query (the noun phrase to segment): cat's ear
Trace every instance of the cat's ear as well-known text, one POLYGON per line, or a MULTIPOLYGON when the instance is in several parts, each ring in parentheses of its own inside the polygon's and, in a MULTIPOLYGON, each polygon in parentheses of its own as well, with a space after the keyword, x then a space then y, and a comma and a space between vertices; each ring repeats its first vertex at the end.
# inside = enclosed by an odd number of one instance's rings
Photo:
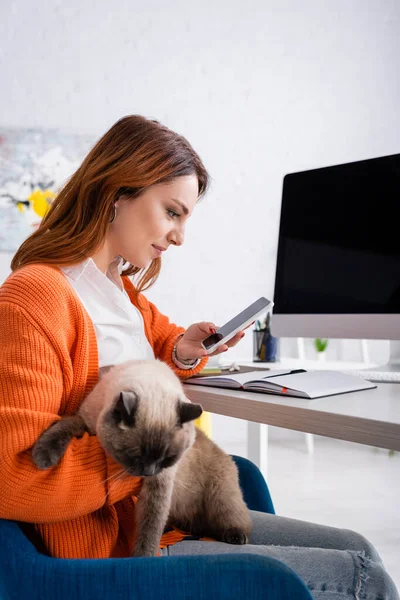
POLYGON ((132 391, 121 391, 113 412, 113 416, 117 424, 123 423, 128 426, 134 426, 138 402, 138 397, 136 393, 132 391))
POLYGON ((202 414, 203 410, 201 405, 188 402, 184 402, 180 400, 178 402, 178 419, 180 426, 187 422, 192 421, 198 418, 202 414))

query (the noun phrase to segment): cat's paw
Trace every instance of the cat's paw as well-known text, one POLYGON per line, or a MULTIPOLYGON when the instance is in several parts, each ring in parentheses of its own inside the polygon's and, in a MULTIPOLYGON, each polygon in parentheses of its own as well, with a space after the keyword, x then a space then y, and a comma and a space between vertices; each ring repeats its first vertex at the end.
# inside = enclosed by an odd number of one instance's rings
POLYGON ((56 465, 64 454, 66 447, 65 441, 61 439, 51 438, 46 440, 40 440, 33 446, 32 453, 32 458, 34 463, 39 469, 46 470, 56 465))
POLYGON ((226 543, 238 545, 242 545, 247 543, 247 536, 243 531, 236 527, 232 527, 223 532, 222 537, 222 541, 226 543))

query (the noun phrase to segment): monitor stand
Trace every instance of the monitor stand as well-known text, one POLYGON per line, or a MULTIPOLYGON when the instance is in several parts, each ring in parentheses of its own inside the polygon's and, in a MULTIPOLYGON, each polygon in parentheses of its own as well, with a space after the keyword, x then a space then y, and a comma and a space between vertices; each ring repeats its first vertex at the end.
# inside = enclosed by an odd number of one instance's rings
POLYGON ((387 364, 378 367, 368 368, 369 369, 362 369, 366 371, 391 372, 400 372, 400 341, 396 341, 390 340, 390 346, 389 359, 387 364))

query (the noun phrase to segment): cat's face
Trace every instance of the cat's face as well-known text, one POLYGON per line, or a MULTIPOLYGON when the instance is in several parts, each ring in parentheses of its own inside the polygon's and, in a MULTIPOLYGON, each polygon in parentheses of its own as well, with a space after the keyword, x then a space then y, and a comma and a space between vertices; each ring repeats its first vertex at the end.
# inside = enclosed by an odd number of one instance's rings
POLYGON ((150 476, 158 474, 161 470, 173 466, 194 443, 195 431, 193 420, 201 416, 202 410, 200 405, 191 403, 181 394, 172 399, 161 398, 157 399, 147 397, 145 393, 140 394, 135 391, 130 390, 121 392, 111 408, 103 417, 99 426, 98 434, 105 449, 132 476, 150 476), (153 406, 151 411, 148 402, 157 402, 161 403, 161 410, 155 411, 153 406))

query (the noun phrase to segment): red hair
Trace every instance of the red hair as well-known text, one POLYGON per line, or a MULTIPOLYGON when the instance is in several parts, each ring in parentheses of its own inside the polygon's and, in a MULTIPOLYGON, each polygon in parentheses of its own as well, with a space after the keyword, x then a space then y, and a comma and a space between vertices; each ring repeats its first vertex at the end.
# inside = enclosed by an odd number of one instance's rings
MULTIPOLYGON (((200 158, 186 139, 156 121, 135 115, 122 118, 99 140, 67 183, 58 194, 37 230, 26 239, 17 251, 11 262, 11 269, 15 270, 30 263, 44 263, 65 266, 79 263, 91 256, 102 246, 113 211, 113 204, 121 194, 134 198, 152 185, 170 181, 177 177, 195 174, 198 180, 199 197, 205 193, 209 182, 209 176, 200 158)), ((157 280, 161 267, 161 258, 155 258, 147 269, 142 269, 133 265, 124 271, 125 275, 139 274, 137 292, 148 288, 157 280)))

